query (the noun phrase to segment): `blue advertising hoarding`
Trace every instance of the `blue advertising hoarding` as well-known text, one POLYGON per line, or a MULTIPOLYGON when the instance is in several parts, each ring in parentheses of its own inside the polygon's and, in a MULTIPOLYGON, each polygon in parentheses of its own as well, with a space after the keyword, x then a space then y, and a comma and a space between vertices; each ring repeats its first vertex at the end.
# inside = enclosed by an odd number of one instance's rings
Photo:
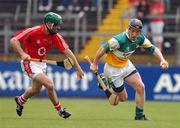
MULTIPOLYGON (((146 93, 146 100, 153 100, 174 101, 180 101, 180 67, 171 67, 167 70, 163 70, 158 66, 137 66, 137 68, 140 73, 144 83, 145 83, 146 93)), ((105 97, 103 91, 99 89, 96 85, 97 85, 97 80, 94 74, 90 72, 88 63, 81 63, 82 68, 85 72, 85 77, 81 80, 77 80, 76 77, 75 70, 67 71, 62 68, 56 66, 48 65, 47 71, 47 75, 54 81, 54 85, 57 92, 58 96, 65 97, 105 97)), ((0 61, 0 96, 13 96, 22 94, 31 84, 30 80, 27 76, 23 74, 21 70, 20 63, 16 62, 4 62, 0 61)), ((128 95, 128 100, 133 100, 135 93, 133 89, 128 85, 124 85, 127 89, 128 95)), ((45 88, 43 88, 40 96, 46 96, 45 88)), ((99 66, 101 73, 103 70, 103 62, 99 66)))

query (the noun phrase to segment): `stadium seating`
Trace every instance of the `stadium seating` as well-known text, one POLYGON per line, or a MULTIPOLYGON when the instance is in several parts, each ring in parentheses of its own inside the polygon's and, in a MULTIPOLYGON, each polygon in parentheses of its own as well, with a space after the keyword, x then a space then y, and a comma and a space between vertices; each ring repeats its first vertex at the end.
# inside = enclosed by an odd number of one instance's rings
MULTIPOLYGON (((122 29, 121 31, 122 26, 121 28, 120 18, 126 8, 128 8, 128 0, 118 0, 115 6, 114 7, 107 15, 103 20, 102 23, 98 28, 96 32, 99 33, 106 33, 104 32, 111 33, 117 33, 123 31, 122 29)), ((97 50, 101 44, 103 39, 101 37, 94 35, 87 43, 87 44, 84 49, 80 52, 79 57, 79 58, 83 58, 85 55, 89 55, 93 58, 94 58, 97 50)), ((104 41, 110 38, 110 36, 106 36, 106 39, 105 37, 104 41)), ((126 28, 127 26, 127 22, 124 24, 126 28)))
MULTIPOLYGON (((124 9, 128 7, 127 2, 129 0, 114 0, 113 5, 113 9, 109 11, 108 10, 108 0, 103 0, 103 13, 102 17, 104 18, 102 21, 101 25, 97 27, 97 12, 95 11, 96 12, 89 11, 85 12, 87 21, 87 31, 89 32, 106 33, 106 32, 114 34, 115 33, 122 31, 121 29, 120 16, 121 16, 124 9)), ((11 32, 14 32, 21 29, 25 27, 25 17, 19 17, 17 21, 15 21, 14 16, 17 7, 19 4, 20 9, 20 13, 25 15, 27 6, 27 1, 23 0, 11 0, 2 0, 0 1, 4 4, 0 4, 0 32, 1 30, 0 41, 4 42, 5 38, 3 34, 4 24, 10 23, 9 24, 9 26, 11 30, 11 32), (7 15, 5 19, 3 15, 7 15)), ((85 46, 84 46, 82 42, 79 42, 79 46, 78 51, 79 49, 80 53, 79 57, 81 58, 86 54, 88 54, 93 55, 97 49, 100 44, 109 38, 109 37, 102 38, 95 36, 89 37, 91 36, 89 36, 85 46)), ((165 41, 170 42, 171 46, 171 48, 165 48, 164 52, 167 54, 173 55, 175 52, 175 43, 176 39, 172 37, 165 37, 165 41)), ((64 19, 64 23, 62 27, 62 31, 71 32, 69 31, 74 31, 74 20, 64 19)), ((42 16, 40 16, 35 18, 36 17, 31 17, 30 24, 30 26, 38 25, 38 24, 42 23, 42 17, 46 12, 39 12, 38 10, 37 14, 42 16)), ((174 32, 176 26, 175 25, 175 20, 169 19, 166 22, 165 28, 165 32, 174 32)), ((171 0, 171 10, 170 14, 175 14, 177 8, 179 4, 180 6, 180 1, 175 0, 171 0)), ((64 37, 70 46, 71 49, 74 50, 74 37, 66 35, 64 37)), ((56 11, 56 7, 59 5, 58 0, 53 0, 53 7, 51 11, 53 11, 63 15, 67 12, 58 12, 56 11)), ((5 53, 4 47, 4 43, 0 43, 0 52, 1 54, 5 53)), ((54 49, 51 53, 57 53, 58 49, 54 49)), ((124 25, 123 23, 124 29, 127 25, 127 20, 124 25)), ((12 48, 8 48, 10 49, 9 52, 12 48)), ((74 12, 72 13, 76 13, 78 12, 74 12)), ((177 29, 180 30, 180 28, 177 29)), ((81 37, 78 38, 81 39, 81 37)))
POLYGON ((15 12, 15 10, 18 4, 19 5, 21 6, 21 10, 22 12, 26 12, 27 2, 26 0, 12 0, 14 1, 10 0, 1 0, 1 3, 4 3, 2 4, 0 4, 0 12, 3 13, 10 13, 14 14, 15 12))
MULTIPOLYGON (((1 2, 4 2, 3 7, 1 3, 0 6, 0 10, 2 15, 5 14, 11 15, 8 20, 13 22, 10 22, 10 26, 13 32, 15 32, 18 30, 22 29, 28 26, 25 26, 25 17, 26 11, 27 5, 27 1, 21 0, 14 0, 12 3, 12 0, 5 0, 1 2), (14 22, 14 17, 15 12, 18 5, 20 6, 20 13, 25 15, 24 16, 24 17, 18 17, 18 21, 14 22)), ((97 27, 97 12, 88 11, 87 13, 86 11, 86 16, 88 24, 87 25, 87 31, 95 31, 97 27), (95 18, 92 18, 93 17, 95 18)), ((67 32, 74 31, 75 27, 74 23, 75 21, 71 19, 72 20, 67 19, 63 19, 63 23, 62 30, 63 31, 67 32)), ((42 24, 42 16, 46 13, 45 11, 43 12, 38 11, 38 14, 36 14, 40 16, 32 17, 31 18, 29 27, 30 26, 39 25, 41 22, 42 24)), ((74 38, 70 36, 64 36, 64 37, 72 50, 74 49, 74 38)), ((67 12, 57 12, 56 9, 56 8, 59 4, 59 0, 53 0, 53 7, 51 11, 53 11, 58 13, 62 15, 62 16, 67 12)), ((104 6, 103 13, 102 17, 105 17, 105 15, 107 12, 107 1, 105 0, 103 2, 104 6)), ((5 29, 3 27, 5 22, 4 17, 0 16, 0 28, 1 30, 5 29)), ((1 43, 1 45, 0 52, 3 53, 4 51, 3 46, 5 44, 1 43)), ((4 40, 3 36, 0 35, 0 41, 4 42, 4 40)), ((52 53, 57 53, 57 49, 53 49, 55 50, 52 50, 52 53)), ((82 47, 82 45, 78 48, 81 49, 82 47)), ((77 12, 72 12, 75 13, 79 13, 77 12)), ((80 43, 81 44, 81 41, 80 43)))

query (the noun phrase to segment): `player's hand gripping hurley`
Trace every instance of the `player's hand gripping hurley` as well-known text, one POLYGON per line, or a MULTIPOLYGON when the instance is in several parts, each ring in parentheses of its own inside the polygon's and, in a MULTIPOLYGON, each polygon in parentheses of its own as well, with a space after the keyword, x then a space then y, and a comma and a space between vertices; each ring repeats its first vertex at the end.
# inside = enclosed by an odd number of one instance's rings
POLYGON ((49 64, 57 65, 58 66, 63 67, 68 70, 72 69, 74 65, 74 63, 72 59, 71 58, 67 58, 62 61, 58 61, 50 60, 43 59, 31 58, 31 61, 39 62, 43 62, 49 64))
MULTIPOLYGON (((104 83, 99 73, 97 71, 93 73, 95 74, 97 78, 99 83, 100 83, 100 85, 105 92, 106 95, 108 99, 110 104, 113 105, 117 105, 119 102, 119 96, 116 95, 110 92, 107 87, 104 83)), ((89 57, 87 56, 84 57, 87 62, 91 65, 92 63, 89 57)))
MULTIPOLYGON (((97 71, 93 73, 97 76, 97 78, 100 84, 104 91, 105 90, 107 89, 106 85, 105 85, 97 71)), ((89 57, 87 56, 85 56, 85 60, 87 60, 87 61, 91 66, 92 63, 89 57)))

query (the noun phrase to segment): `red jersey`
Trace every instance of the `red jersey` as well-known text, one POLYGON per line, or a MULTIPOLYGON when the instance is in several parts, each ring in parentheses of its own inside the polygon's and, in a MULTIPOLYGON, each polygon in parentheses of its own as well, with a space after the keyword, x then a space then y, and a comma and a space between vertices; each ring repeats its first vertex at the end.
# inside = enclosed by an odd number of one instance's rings
POLYGON ((43 23, 43 25, 36 26, 31 28, 27 28, 21 31, 20 31, 15 35, 16 39, 18 39, 19 42, 23 42, 23 49, 30 57, 34 58, 45 59, 46 57, 46 53, 51 49, 54 47, 56 47, 62 52, 63 52, 68 48, 69 48, 62 36, 57 33, 52 35, 45 32, 45 27, 46 27, 43 23))
MULTIPOLYGON (((154 13, 159 16, 163 16, 165 13, 165 6, 163 2, 154 2, 150 4, 150 6, 149 10, 150 14, 152 14, 153 16, 154 13)), ((159 17, 155 18, 152 18, 151 21, 156 22, 163 22, 163 18, 159 17)))

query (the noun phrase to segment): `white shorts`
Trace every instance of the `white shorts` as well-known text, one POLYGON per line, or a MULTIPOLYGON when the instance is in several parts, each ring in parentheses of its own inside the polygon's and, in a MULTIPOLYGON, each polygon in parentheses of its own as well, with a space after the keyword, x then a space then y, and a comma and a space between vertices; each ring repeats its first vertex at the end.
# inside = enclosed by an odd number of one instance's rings
POLYGON ((107 79, 112 81, 113 82, 115 87, 118 88, 122 86, 124 82, 124 78, 131 74, 132 72, 136 71, 136 69, 134 65, 133 65, 131 61, 128 61, 128 64, 126 66, 122 67, 116 67, 110 66, 110 65, 106 63, 104 67, 104 74, 107 79))
POLYGON ((46 69, 47 67, 46 63, 40 62, 27 61, 23 61, 22 59, 21 63, 21 67, 23 72, 24 73, 29 76, 32 75, 31 77, 33 78, 36 77, 37 74, 42 73, 46 73, 46 69))

